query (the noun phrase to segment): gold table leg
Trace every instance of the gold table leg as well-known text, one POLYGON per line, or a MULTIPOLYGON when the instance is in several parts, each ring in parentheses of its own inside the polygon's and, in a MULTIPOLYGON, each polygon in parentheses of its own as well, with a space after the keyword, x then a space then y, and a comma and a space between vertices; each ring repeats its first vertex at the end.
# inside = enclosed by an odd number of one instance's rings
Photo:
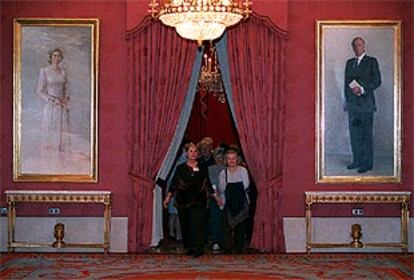
POLYGON ((311 246, 310 244, 312 239, 311 232, 311 203, 307 203, 306 206, 306 251, 308 255, 311 253, 311 246))
POLYGON ((403 253, 407 253, 408 249, 408 228, 409 212, 408 203, 402 203, 401 214, 401 242, 403 245, 402 249, 401 247, 401 252, 403 253))
POLYGON ((16 206, 15 202, 8 202, 8 251, 10 252, 14 252, 14 247, 12 247, 12 244, 15 240, 15 231, 16 211, 16 206))
POLYGON ((106 254, 109 253, 110 236, 111 228, 111 205, 109 204, 105 204, 104 213, 104 250, 106 254))

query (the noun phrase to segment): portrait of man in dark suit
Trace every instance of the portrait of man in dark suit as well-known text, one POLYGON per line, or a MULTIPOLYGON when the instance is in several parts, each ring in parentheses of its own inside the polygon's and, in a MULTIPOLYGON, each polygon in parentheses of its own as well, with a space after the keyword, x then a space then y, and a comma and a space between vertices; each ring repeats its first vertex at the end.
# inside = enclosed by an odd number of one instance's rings
POLYGON ((397 21, 331 20, 322 20, 317 22, 317 31, 316 120, 317 129, 316 134, 316 182, 321 183, 372 183, 401 182, 401 60, 402 56, 401 41, 401 22, 397 21))
POLYGON ((376 109, 374 92, 381 84, 381 75, 379 65, 376 58, 366 54, 365 45, 365 40, 361 37, 355 37, 352 41, 352 47, 355 54, 355 57, 349 59, 346 63, 344 88, 346 104, 344 109, 348 112, 348 120, 350 139, 353 158, 353 162, 346 167, 349 169, 357 169, 357 173, 364 173, 373 169, 373 120, 376 109))

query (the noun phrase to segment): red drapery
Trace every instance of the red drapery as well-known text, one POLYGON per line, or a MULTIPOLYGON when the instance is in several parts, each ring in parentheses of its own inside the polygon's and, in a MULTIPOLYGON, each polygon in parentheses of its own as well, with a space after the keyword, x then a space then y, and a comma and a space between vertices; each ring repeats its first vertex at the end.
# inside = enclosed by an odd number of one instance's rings
POLYGON ((194 102, 190 118, 187 127, 186 133, 184 138, 190 139, 191 141, 196 142, 207 136, 211 137, 214 141, 214 147, 220 142, 224 142, 230 144, 239 144, 238 139, 237 131, 233 123, 231 113, 227 103, 224 104, 219 102, 215 96, 210 92, 205 94, 203 99, 207 107, 205 111, 206 118, 204 118, 202 112, 201 114, 203 104, 199 101, 203 92, 197 92, 194 102))
POLYGON ((284 109, 286 91, 285 86, 285 48, 287 40, 287 35, 269 22, 267 19, 253 15, 248 21, 242 23, 228 32, 228 49, 229 63, 236 122, 237 122, 240 141, 249 169, 257 187, 258 195, 251 246, 265 252, 284 252, 284 247, 282 205, 281 197, 284 109))
POLYGON ((128 240, 128 252, 139 252, 148 248, 151 242, 152 230, 153 195, 154 179, 159 169, 172 141, 189 83, 195 59, 197 44, 180 38, 173 29, 163 26, 159 21, 155 21, 147 17, 138 27, 127 34, 128 48, 128 57, 129 133, 129 173, 131 181, 131 195, 129 211, 128 240))

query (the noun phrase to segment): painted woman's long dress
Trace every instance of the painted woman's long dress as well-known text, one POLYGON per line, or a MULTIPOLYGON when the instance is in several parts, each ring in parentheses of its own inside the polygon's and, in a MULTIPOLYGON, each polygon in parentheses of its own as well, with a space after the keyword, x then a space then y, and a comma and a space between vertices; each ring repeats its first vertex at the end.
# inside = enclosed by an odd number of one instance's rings
POLYGON ((43 113, 42 128, 41 157, 42 163, 50 167, 49 171, 61 174, 70 157, 70 125, 68 101, 69 100, 68 85, 66 71, 61 67, 58 72, 50 66, 40 70, 37 92, 45 102, 43 113))

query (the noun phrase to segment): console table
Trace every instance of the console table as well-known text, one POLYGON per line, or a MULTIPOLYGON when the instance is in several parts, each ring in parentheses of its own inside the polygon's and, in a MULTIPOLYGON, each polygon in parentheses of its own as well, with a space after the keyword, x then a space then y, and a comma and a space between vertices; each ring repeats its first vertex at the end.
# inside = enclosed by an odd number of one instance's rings
POLYGON ((109 253, 110 243, 111 213, 111 192, 107 191, 19 191, 7 190, 9 191, 5 191, 8 208, 8 251, 13 252, 14 248, 21 247, 25 248, 56 247, 54 244, 44 243, 21 242, 15 240, 16 207, 16 203, 65 203, 88 204, 104 204, 104 214, 103 243, 82 243, 70 244, 62 242, 59 243, 59 248, 63 247, 68 248, 72 247, 95 248, 103 248, 105 253, 109 253))
POLYGON ((391 247, 400 248, 402 252, 407 252, 408 246, 408 231, 409 209, 409 204, 411 192, 349 192, 351 191, 342 192, 338 191, 334 192, 323 192, 319 191, 315 192, 305 192, 306 214, 306 250, 309 255, 312 248, 324 248, 347 247, 353 247, 351 243, 312 243, 312 213, 311 208, 312 204, 340 204, 364 203, 379 204, 401 204, 401 226, 400 230, 401 234, 401 241, 398 243, 364 243, 362 247, 391 247))

